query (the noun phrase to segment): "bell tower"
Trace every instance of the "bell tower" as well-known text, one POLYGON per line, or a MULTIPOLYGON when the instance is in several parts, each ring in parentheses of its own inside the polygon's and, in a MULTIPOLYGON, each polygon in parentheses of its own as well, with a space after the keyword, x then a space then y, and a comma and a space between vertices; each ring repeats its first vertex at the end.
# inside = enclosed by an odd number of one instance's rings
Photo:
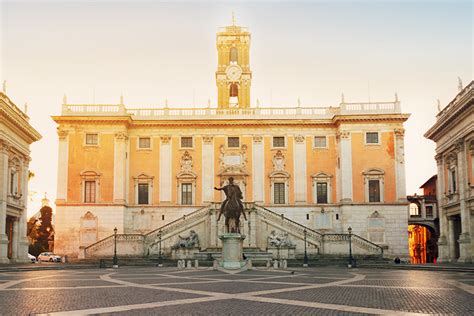
POLYGON ((220 28, 217 34, 216 42, 218 54, 218 64, 216 74, 216 83, 218 91, 218 108, 224 109, 231 108, 250 108, 250 94, 251 78, 252 74, 249 63, 250 39, 250 34, 247 28, 235 25, 235 18, 232 14, 232 25, 220 28))

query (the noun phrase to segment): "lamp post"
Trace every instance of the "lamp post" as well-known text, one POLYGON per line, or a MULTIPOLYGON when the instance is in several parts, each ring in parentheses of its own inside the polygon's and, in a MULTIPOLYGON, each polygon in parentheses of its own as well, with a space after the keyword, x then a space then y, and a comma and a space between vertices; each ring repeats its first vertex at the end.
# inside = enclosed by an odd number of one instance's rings
POLYGON ((115 226, 114 231, 114 249, 113 264, 113 268, 118 268, 117 248, 117 229, 115 226))
POLYGON ((159 266, 161 266, 162 256, 162 232, 160 229, 158 233, 159 248, 158 265, 159 266))
POLYGON ((305 228, 304 230, 304 256, 303 267, 308 267, 308 263, 307 248, 307 232, 305 228))
POLYGON ((352 256, 352 246, 351 241, 352 233, 352 229, 349 225, 348 229, 349 239, 349 262, 348 267, 351 268, 352 268, 353 259, 352 256))

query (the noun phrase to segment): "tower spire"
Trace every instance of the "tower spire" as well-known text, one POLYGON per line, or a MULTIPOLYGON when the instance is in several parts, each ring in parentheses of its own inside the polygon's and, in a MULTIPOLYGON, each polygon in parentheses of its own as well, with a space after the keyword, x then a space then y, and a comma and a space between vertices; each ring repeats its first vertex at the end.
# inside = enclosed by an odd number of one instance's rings
POLYGON ((236 26, 236 23, 235 14, 232 10, 232 26, 236 26))

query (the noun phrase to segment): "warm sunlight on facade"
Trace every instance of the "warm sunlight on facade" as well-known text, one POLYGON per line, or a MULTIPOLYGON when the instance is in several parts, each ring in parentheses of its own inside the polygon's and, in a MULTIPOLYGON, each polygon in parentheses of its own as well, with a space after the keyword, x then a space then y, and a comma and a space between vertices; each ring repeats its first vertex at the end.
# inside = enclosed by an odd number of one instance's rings
MULTIPOLYGON (((355 235, 359 235, 361 247, 381 247, 387 255, 408 258, 407 208, 405 185, 404 136, 403 124, 410 115, 402 114, 399 99, 390 102, 350 103, 342 99, 338 105, 323 108, 297 107, 273 108, 250 104, 251 73, 250 68, 250 34, 246 28, 230 25, 217 33, 218 62, 216 74, 219 106, 146 109, 125 107, 123 100, 118 104, 70 104, 64 99, 61 115, 52 117, 58 125, 59 149, 55 247, 57 253, 80 257, 91 255, 89 246, 97 242, 104 247, 111 246, 98 241, 112 234, 114 227, 136 239, 172 221, 191 218, 214 202, 220 202, 224 196, 213 188, 224 184, 230 175, 241 188, 246 202, 252 202, 321 233, 346 233, 350 225, 355 235)), ((171 243, 184 228, 193 227, 200 234, 201 248, 220 247, 213 208, 206 210, 204 219, 171 231, 166 237, 171 243)), ((266 248, 266 241, 273 224, 257 212, 256 217, 243 227, 249 247, 266 248)), ((302 238, 302 233, 286 228, 295 237, 302 238)), ((318 246, 320 254, 330 249, 318 246)))

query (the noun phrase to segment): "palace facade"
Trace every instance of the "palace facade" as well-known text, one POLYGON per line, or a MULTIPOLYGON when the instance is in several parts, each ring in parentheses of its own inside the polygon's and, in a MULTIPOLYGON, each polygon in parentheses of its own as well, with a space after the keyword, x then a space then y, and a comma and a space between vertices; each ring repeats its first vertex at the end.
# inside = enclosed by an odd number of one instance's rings
POLYGON ((217 34, 217 63, 216 80, 219 106, 198 108, 127 108, 121 99, 120 104, 71 104, 64 99, 61 115, 52 117, 58 125, 59 150, 55 245, 56 253, 82 257, 94 246, 113 233, 114 227, 130 240, 159 231, 160 235, 167 229, 169 244, 181 233, 207 220, 207 226, 198 231, 202 248, 219 247, 218 234, 222 226, 216 228, 215 205, 225 197, 213 187, 221 187, 231 175, 241 188, 247 205, 251 204, 249 221, 242 223, 249 246, 265 249, 268 233, 273 229, 289 233, 292 239, 301 240, 310 230, 314 232, 315 246, 319 253, 328 252, 320 242, 325 234, 342 241, 349 227, 362 244, 384 250, 386 255, 408 258, 408 241, 407 230, 408 216, 405 186, 404 135, 403 124, 410 116, 401 112, 400 101, 361 103, 342 102, 332 107, 264 107, 250 104, 252 73, 250 66, 250 34, 246 28, 233 25, 222 28, 217 34))
POLYGON ((437 262, 472 262, 474 253, 474 222, 473 217, 474 207, 474 83, 472 80, 464 89, 460 81, 459 86, 459 92, 453 100, 442 110, 438 113, 435 124, 426 132, 424 136, 436 142, 436 160, 438 169, 437 180, 437 193, 439 213, 440 236, 438 240, 439 257, 437 262))
POLYGON ((5 92, 5 82, 4 89, 0 94, 0 263, 11 263, 28 262, 28 260, 27 218, 28 187, 30 154, 29 145, 38 140, 42 137, 29 123, 29 117, 14 104, 8 97, 5 92))

